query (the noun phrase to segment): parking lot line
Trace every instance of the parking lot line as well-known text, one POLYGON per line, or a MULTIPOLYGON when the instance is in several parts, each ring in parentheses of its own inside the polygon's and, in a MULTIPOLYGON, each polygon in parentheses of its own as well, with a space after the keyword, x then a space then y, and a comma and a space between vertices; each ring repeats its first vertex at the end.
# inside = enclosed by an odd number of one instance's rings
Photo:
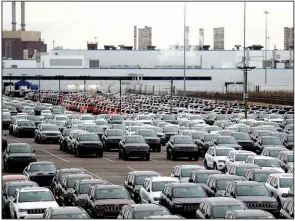
POLYGON ((39 149, 49 154, 62 160, 66 162, 71 162, 60 157, 49 152, 42 149, 39 149))
POLYGON ((111 162, 115 162, 114 161, 104 157, 102 157, 102 159, 107 160, 111 162))
POLYGON ((90 174, 91 175, 92 175, 97 178, 105 181, 109 184, 111 185, 115 185, 114 184, 110 182, 95 174, 83 168, 81 169, 85 171, 85 172, 90 174))
POLYGON ((126 167, 129 169, 135 171, 133 168, 129 167, 126 167))

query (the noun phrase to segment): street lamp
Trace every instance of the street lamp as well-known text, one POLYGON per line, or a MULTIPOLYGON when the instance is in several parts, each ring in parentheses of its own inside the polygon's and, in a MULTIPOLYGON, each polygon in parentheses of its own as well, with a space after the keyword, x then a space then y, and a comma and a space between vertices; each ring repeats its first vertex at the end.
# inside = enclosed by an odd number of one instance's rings
POLYGON ((9 96, 11 97, 12 96, 11 91, 11 87, 12 81, 11 83, 13 73, 8 73, 8 74, 10 77, 10 85, 9 83, 10 88, 9 93, 10 91, 9 95, 10 94, 9 96))
POLYGON ((270 13, 267 11, 264 12, 265 16, 265 84, 267 84, 267 68, 268 64, 267 59, 267 48, 268 50, 267 45, 267 15, 270 13))

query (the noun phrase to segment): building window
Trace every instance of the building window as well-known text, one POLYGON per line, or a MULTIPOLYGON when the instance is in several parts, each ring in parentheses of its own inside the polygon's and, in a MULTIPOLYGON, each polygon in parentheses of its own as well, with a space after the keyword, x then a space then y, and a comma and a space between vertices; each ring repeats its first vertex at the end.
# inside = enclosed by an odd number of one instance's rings
POLYGON ((99 60, 89 60, 89 68, 99 68, 99 60))
POLYGON ((5 57, 8 58, 12 58, 12 42, 10 41, 6 41, 5 44, 5 57))

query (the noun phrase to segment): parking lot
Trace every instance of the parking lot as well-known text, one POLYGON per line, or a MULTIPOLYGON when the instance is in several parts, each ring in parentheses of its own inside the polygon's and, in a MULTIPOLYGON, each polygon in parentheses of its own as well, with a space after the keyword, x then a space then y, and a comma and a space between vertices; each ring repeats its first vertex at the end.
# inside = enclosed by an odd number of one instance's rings
MULTIPOLYGON (((160 153, 155 152, 151 152, 151 157, 150 161, 143 161, 135 159, 132 159, 128 161, 119 160, 117 151, 108 152, 104 152, 104 157, 102 158, 91 157, 87 156, 79 158, 71 154, 60 151, 58 144, 41 144, 35 143, 33 138, 19 138, 8 134, 8 130, 3 130, 3 134, 7 134, 8 143, 21 142, 27 143, 31 145, 36 152, 37 157, 38 161, 49 161, 54 162, 56 166, 60 168, 75 167, 82 167, 90 172, 94 174, 98 177, 102 178, 114 184, 123 184, 128 172, 136 170, 149 170, 156 171, 164 175, 170 176, 172 170, 175 165, 188 164, 192 164, 203 165, 203 162, 201 158, 197 161, 190 161, 186 159, 180 159, 176 161, 168 161, 166 158, 166 154, 164 146, 160 153)), ((9 174, 4 171, 3 170, 3 175, 9 174)), ((20 173, 19 171, 16 173, 20 173)))

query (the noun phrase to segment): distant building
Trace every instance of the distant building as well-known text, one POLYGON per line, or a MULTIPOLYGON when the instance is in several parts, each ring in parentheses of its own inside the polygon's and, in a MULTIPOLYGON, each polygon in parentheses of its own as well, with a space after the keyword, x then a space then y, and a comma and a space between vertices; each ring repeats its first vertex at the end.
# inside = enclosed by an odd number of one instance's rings
POLYGON ((224 27, 220 27, 218 28, 214 28, 213 31, 213 50, 224 50, 224 27))
POLYGON ((139 28, 138 31, 138 49, 141 50, 148 50, 148 46, 152 46, 152 28, 147 26, 143 27, 145 28, 139 28))
POLYGON ((294 48, 294 29, 293 27, 289 28, 290 27, 284 27, 284 50, 289 50, 290 48, 294 48))
POLYGON ((133 50, 137 50, 137 26, 134 26, 134 41, 133 50))

